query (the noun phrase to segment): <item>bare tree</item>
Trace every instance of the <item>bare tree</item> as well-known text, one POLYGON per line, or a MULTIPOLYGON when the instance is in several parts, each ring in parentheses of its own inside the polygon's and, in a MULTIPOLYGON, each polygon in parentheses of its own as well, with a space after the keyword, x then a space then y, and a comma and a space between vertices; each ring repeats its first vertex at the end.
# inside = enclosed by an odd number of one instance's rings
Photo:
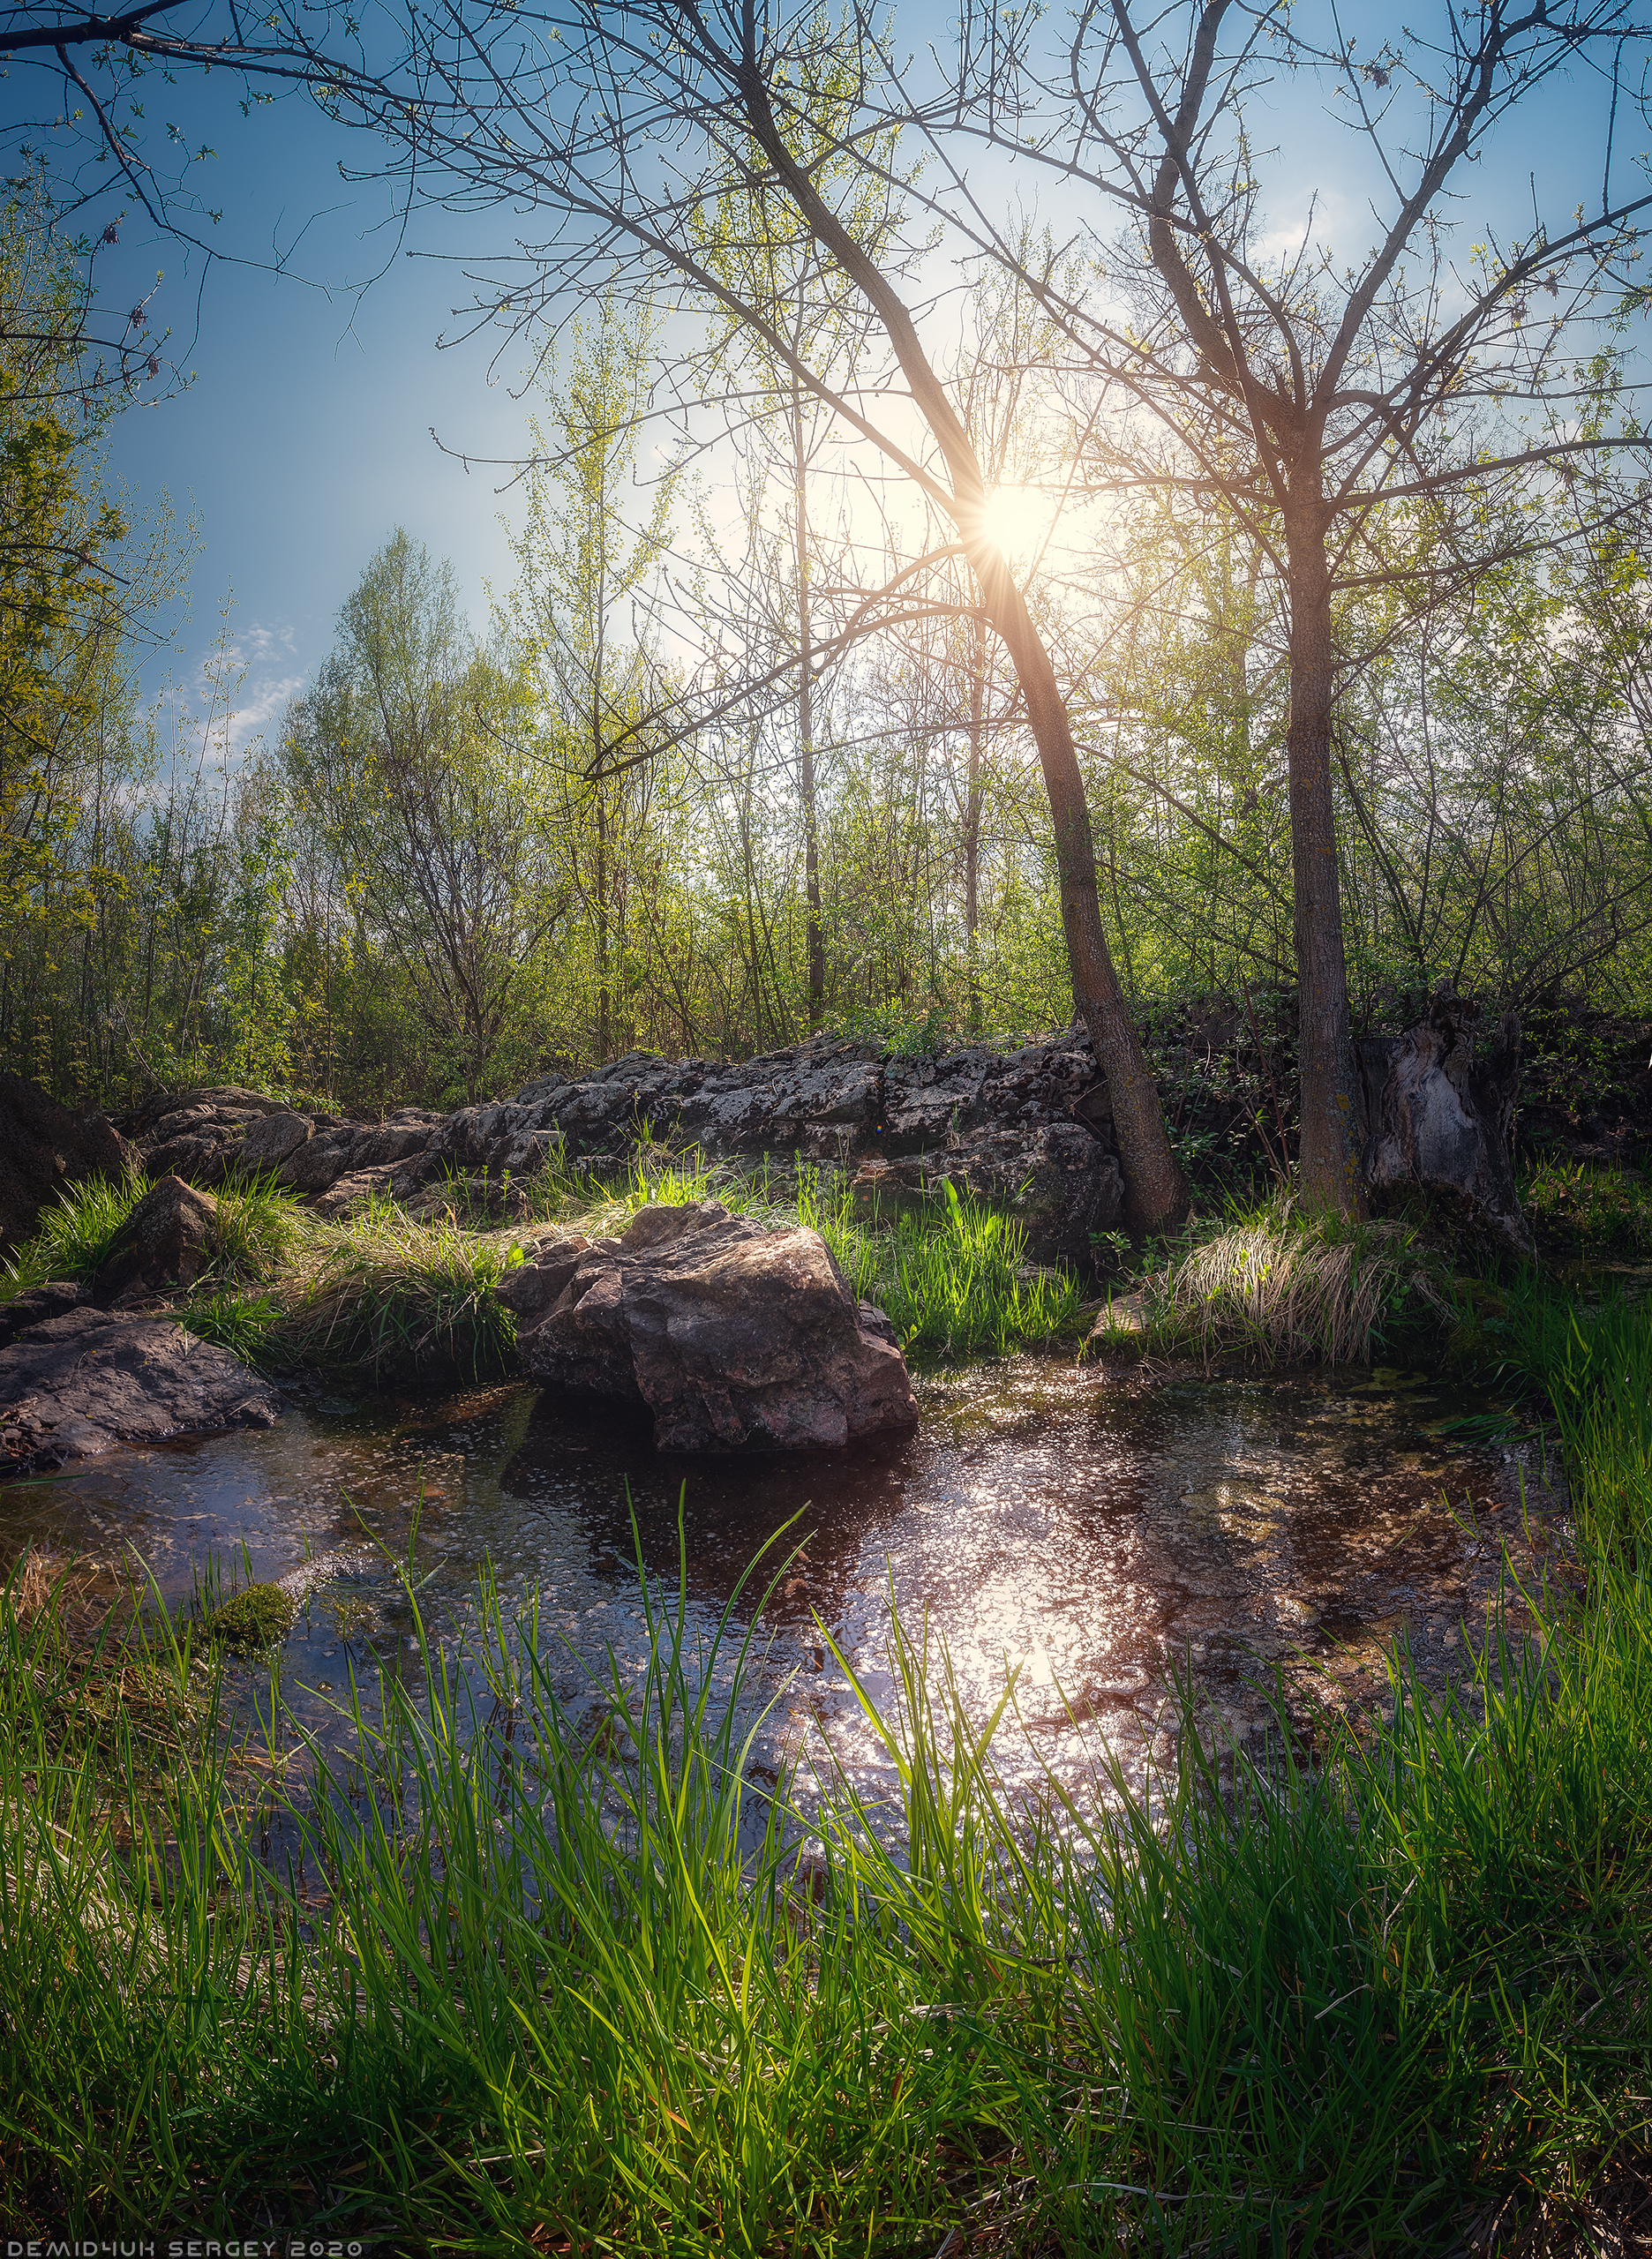
POLYGON ((1093 478, 1123 496, 1145 488, 1235 513, 1277 574, 1288 618, 1289 717, 1287 748, 1303 1094, 1300 1187, 1310 1202, 1349 1212, 1360 1205, 1358 1113, 1340 899, 1332 747, 1339 697, 1355 655, 1339 643, 1339 605, 1385 580, 1427 597, 1508 554, 1507 492, 1641 439, 1634 418, 1578 356, 1611 342, 1600 329, 1641 294, 1639 227, 1652 197, 1619 185, 1628 114, 1638 107, 1648 27, 1626 0, 1440 6, 1361 56, 1335 10, 1200 0, 1151 9, 1127 0, 1092 0, 1060 50, 1035 52, 1028 19, 985 68, 991 4, 966 12, 950 101, 930 102, 924 124, 952 169, 938 200, 961 207, 968 194, 958 144, 999 144, 1059 182, 1063 213, 1087 194, 1073 230, 1108 251, 1089 291, 1062 296, 974 211, 976 229, 1060 322, 1111 409, 1093 448, 1093 478), (1530 144, 1563 73, 1588 74, 1601 154, 1599 203, 1545 216, 1535 172, 1528 214, 1510 230, 1481 214, 1470 249, 1455 258, 1457 210, 1473 165, 1518 109, 1530 144), (1275 247, 1301 169, 1288 159, 1273 175, 1256 136, 1262 89, 1270 84, 1304 106, 1321 92, 1350 144, 1345 171, 1370 197, 1354 241, 1330 246, 1311 207, 1283 251, 1275 247))
POLYGON ((0 17, 0 52, 49 49, 93 103, 98 100, 71 50, 91 43, 166 63, 228 62, 249 73, 301 76, 333 112, 401 151, 409 178, 451 206, 539 215, 548 232, 522 243, 478 302, 479 319, 554 327, 574 293, 631 280, 652 295, 669 285, 699 313, 715 309, 759 341, 772 362, 947 519, 954 537, 942 553, 964 557, 1017 679, 1049 799, 1063 925, 1076 1000, 1110 1086, 1132 1223, 1155 1229, 1184 1213, 1187 1196, 1144 1053, 1127 1011, 1101 922, 1088 800, 1060 683, 1020 587, 987 529, 987 482, 969 433, 902 291, 903 259, 886 229, 857 226, 857 196, 868 177, 899 205, 905 191, 887 174, 888 122, 864 139, 868 92, 884 78, 884 55, 867 26, 810 8, 791 14, 762 0, 642 0, 615 6, 586 0, 554 11, 496 0, 456 0, 438 14, 316 15, 280 0, 250 39, 232 13, 174 37, 166 7, 139 8, 129 19, 82 19, 49 7, 0 17), (793 349, 795 325, 761 282, 761 261, 731 279, 707 251, 702 214, 737 182, 756 239, 775 222, 811 243, 822 287, 882 341, 883 365, 833 385, 793 349), (854 195, 828 196, 821 182, 824 161, 859 160, 854 195))

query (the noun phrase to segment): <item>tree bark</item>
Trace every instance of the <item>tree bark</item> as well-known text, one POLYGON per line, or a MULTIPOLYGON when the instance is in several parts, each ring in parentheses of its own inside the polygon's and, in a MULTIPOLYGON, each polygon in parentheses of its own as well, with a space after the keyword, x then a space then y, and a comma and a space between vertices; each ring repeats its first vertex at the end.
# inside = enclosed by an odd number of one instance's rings
POLYGON ((979 978, 979 873, 987 657, 987 632, 985 620, 978 617, 971 622, 970 718, 967 794, 965 811, 965 904, 971 1033, 979 1036, 981 1031, 982 1008, 979 978))
POLYGON ((993 545, 983 542, 968 545, 989 615, 1017 672, 1039 756, 1052 817, 1063 929, 1072 972, 1075 1005, 1088 1031, 1096 1059, 1107 1077, 1125 1179, 1125 1222, 1138 1235, 1173 1228, 1185 1218, 1189 1205, 1188 1190, 1169 1144, 1161 1103, 1123 997, 1100 919, 1096 859, 1087 798, 1064 703, 1050 658, 1006 561, 993 545))
POLYGON ((1323 508, 1316 504, 1288 519, 1286 529, 1290 583, 1288 769, 1293 872, 1295 950, 1298 972, 1300 1114, 1298 1176, 1301 1197, 1309 1207, 1353 1217, 1363 1212, 1360 1163, 1363 1142, 1348 997, 1331 766, 1331 741, 1334 677, 1331 592, 1323 508))
POLYGON ((807 461, 800 399, 794 387, 792 423, 800 649, 799 700, 799 786, 804 824, 807 1020, 810 1032, 819 1030, 823 1017, 825 972, 819 868, 819 847, 812 693, 813 648, 807 500, 807 461))

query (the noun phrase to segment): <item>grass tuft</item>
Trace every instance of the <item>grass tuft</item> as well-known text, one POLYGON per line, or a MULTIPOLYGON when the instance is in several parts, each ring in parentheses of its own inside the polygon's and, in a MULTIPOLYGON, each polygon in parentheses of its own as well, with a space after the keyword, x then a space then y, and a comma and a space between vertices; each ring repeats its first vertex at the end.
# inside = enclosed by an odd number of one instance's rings
POLYGON ((1450 1305, 1412 1227, 1403 1224, 1299 1216, 1281 1203, 1218 1231, 1175 1260, 1150 1283, 1149 1335, 1157 1347, 1195 1347, 1203 1355, 1234 1351, 1270 1364, 1282 1358, 1369 1362, 1385 1332, 1420 1311, 1444 1318, 1450 1305))
POLYGON ((267 1340, 290 1358, 367 1368, 376 1377, 447 1367, 484 1378, 508 1369, 514 1340, 514 1320, 493 1292, 515 1251, 504 1239, 468 1234, 451 1222, 417 1223, 387 1203, 371 1209, 340 1227, 310 1227, 278 1284, 275 1297, 283 1315, 267 1340))
POLYGON ((281 1587, 269 1583, 252 1583, 244 1588, 206 1617, 202 1627, 206 1637, 239 1655, 261 1654, 284 1639, 291 1629, 297 1613, 295 1601, 281 1587))

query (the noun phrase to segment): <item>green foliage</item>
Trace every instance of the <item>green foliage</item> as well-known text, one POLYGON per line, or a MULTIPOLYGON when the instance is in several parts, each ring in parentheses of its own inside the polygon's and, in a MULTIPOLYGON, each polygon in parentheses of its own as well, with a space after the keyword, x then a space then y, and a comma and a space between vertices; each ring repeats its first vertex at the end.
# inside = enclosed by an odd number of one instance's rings
POLYGON ((297 1617, 297 1605, 287 1592, 273 1583, 253 1583, 244 1587, 206 1617, 202 1627, 205 1636, 237 1655, 249 1655, 263 1653, 286 1638, 297 1617))
POLYGON ((1519 1189, 1521 1205, 1536 1231, 1547 1245, 1564 1245, 1571 1251, 1593 1255, 1618 1252, 1635 1255, 1652 1253, 1652 1186, 1642 1177, 1621 1169, 1603 1168, 1583 1162, 1544 1159, 1522 1175, 1519 1189))

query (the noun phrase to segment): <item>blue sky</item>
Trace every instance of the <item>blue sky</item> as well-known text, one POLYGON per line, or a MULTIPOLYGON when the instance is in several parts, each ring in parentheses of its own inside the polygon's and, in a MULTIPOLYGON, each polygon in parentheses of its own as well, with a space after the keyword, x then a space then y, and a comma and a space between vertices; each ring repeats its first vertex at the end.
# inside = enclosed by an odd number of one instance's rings
MULTIPOLYGON (((388 191, 342 181, 340 161, 371 164, 372 146, 323 119, 302 95, 242 117, 234 85, 221 75, 146 90, 146 116, 158 156, 167 124, 217 152, 189 169, 201 236, 237 257, 222 259, 161 238, 134 212, 102 268, 106 296, 123 306, 156 285, 150 309, 191 379, 176 396, 125 412, 111 429, 109 469, 139 509, 164 496, 199 529, 189 619, 178 621, 170 667, 186 688, 221 627, 221 606, 232 597, 228 632, 248 667, 239 702, 241 739, 273 716, 327 650, 336 611, 374 548, 400 523, 454 564, 477 624, 485 618, 484 580, 508 577, 500 469, 462 468, 430 436, 482 457, 514 457, 523 450, 528 406, 512 396, 524 349, 506 342, 501 366, 489 366, 498 338, 439 350, 436 341, 467 295, 462 263, 508 247, 509 214, 422 215, 399 242, 388 191)), ((1551 200, 1566 205, 1599 193, 1599 159, 1583 90, 1546 97, 1540 132, 1511 135, 1470 179, 1479 199, 1513 212, 1534 166, 1553 175, 1551 200)), ((1361 183, 1339 172, 1349 146, 1312 103, 1274 116, 1257 138, 1281 145, 1288 219, 1298 224, 1311 192, 1320 193, 1323 226, 1362 236, 1361 183)), ((1368 49, 1389 16, 1367 10, 1368 49)), ((14 72, 0 101, 26 99, 14 72)), ((146 679, 158 690, 161 660, 146 679)))

